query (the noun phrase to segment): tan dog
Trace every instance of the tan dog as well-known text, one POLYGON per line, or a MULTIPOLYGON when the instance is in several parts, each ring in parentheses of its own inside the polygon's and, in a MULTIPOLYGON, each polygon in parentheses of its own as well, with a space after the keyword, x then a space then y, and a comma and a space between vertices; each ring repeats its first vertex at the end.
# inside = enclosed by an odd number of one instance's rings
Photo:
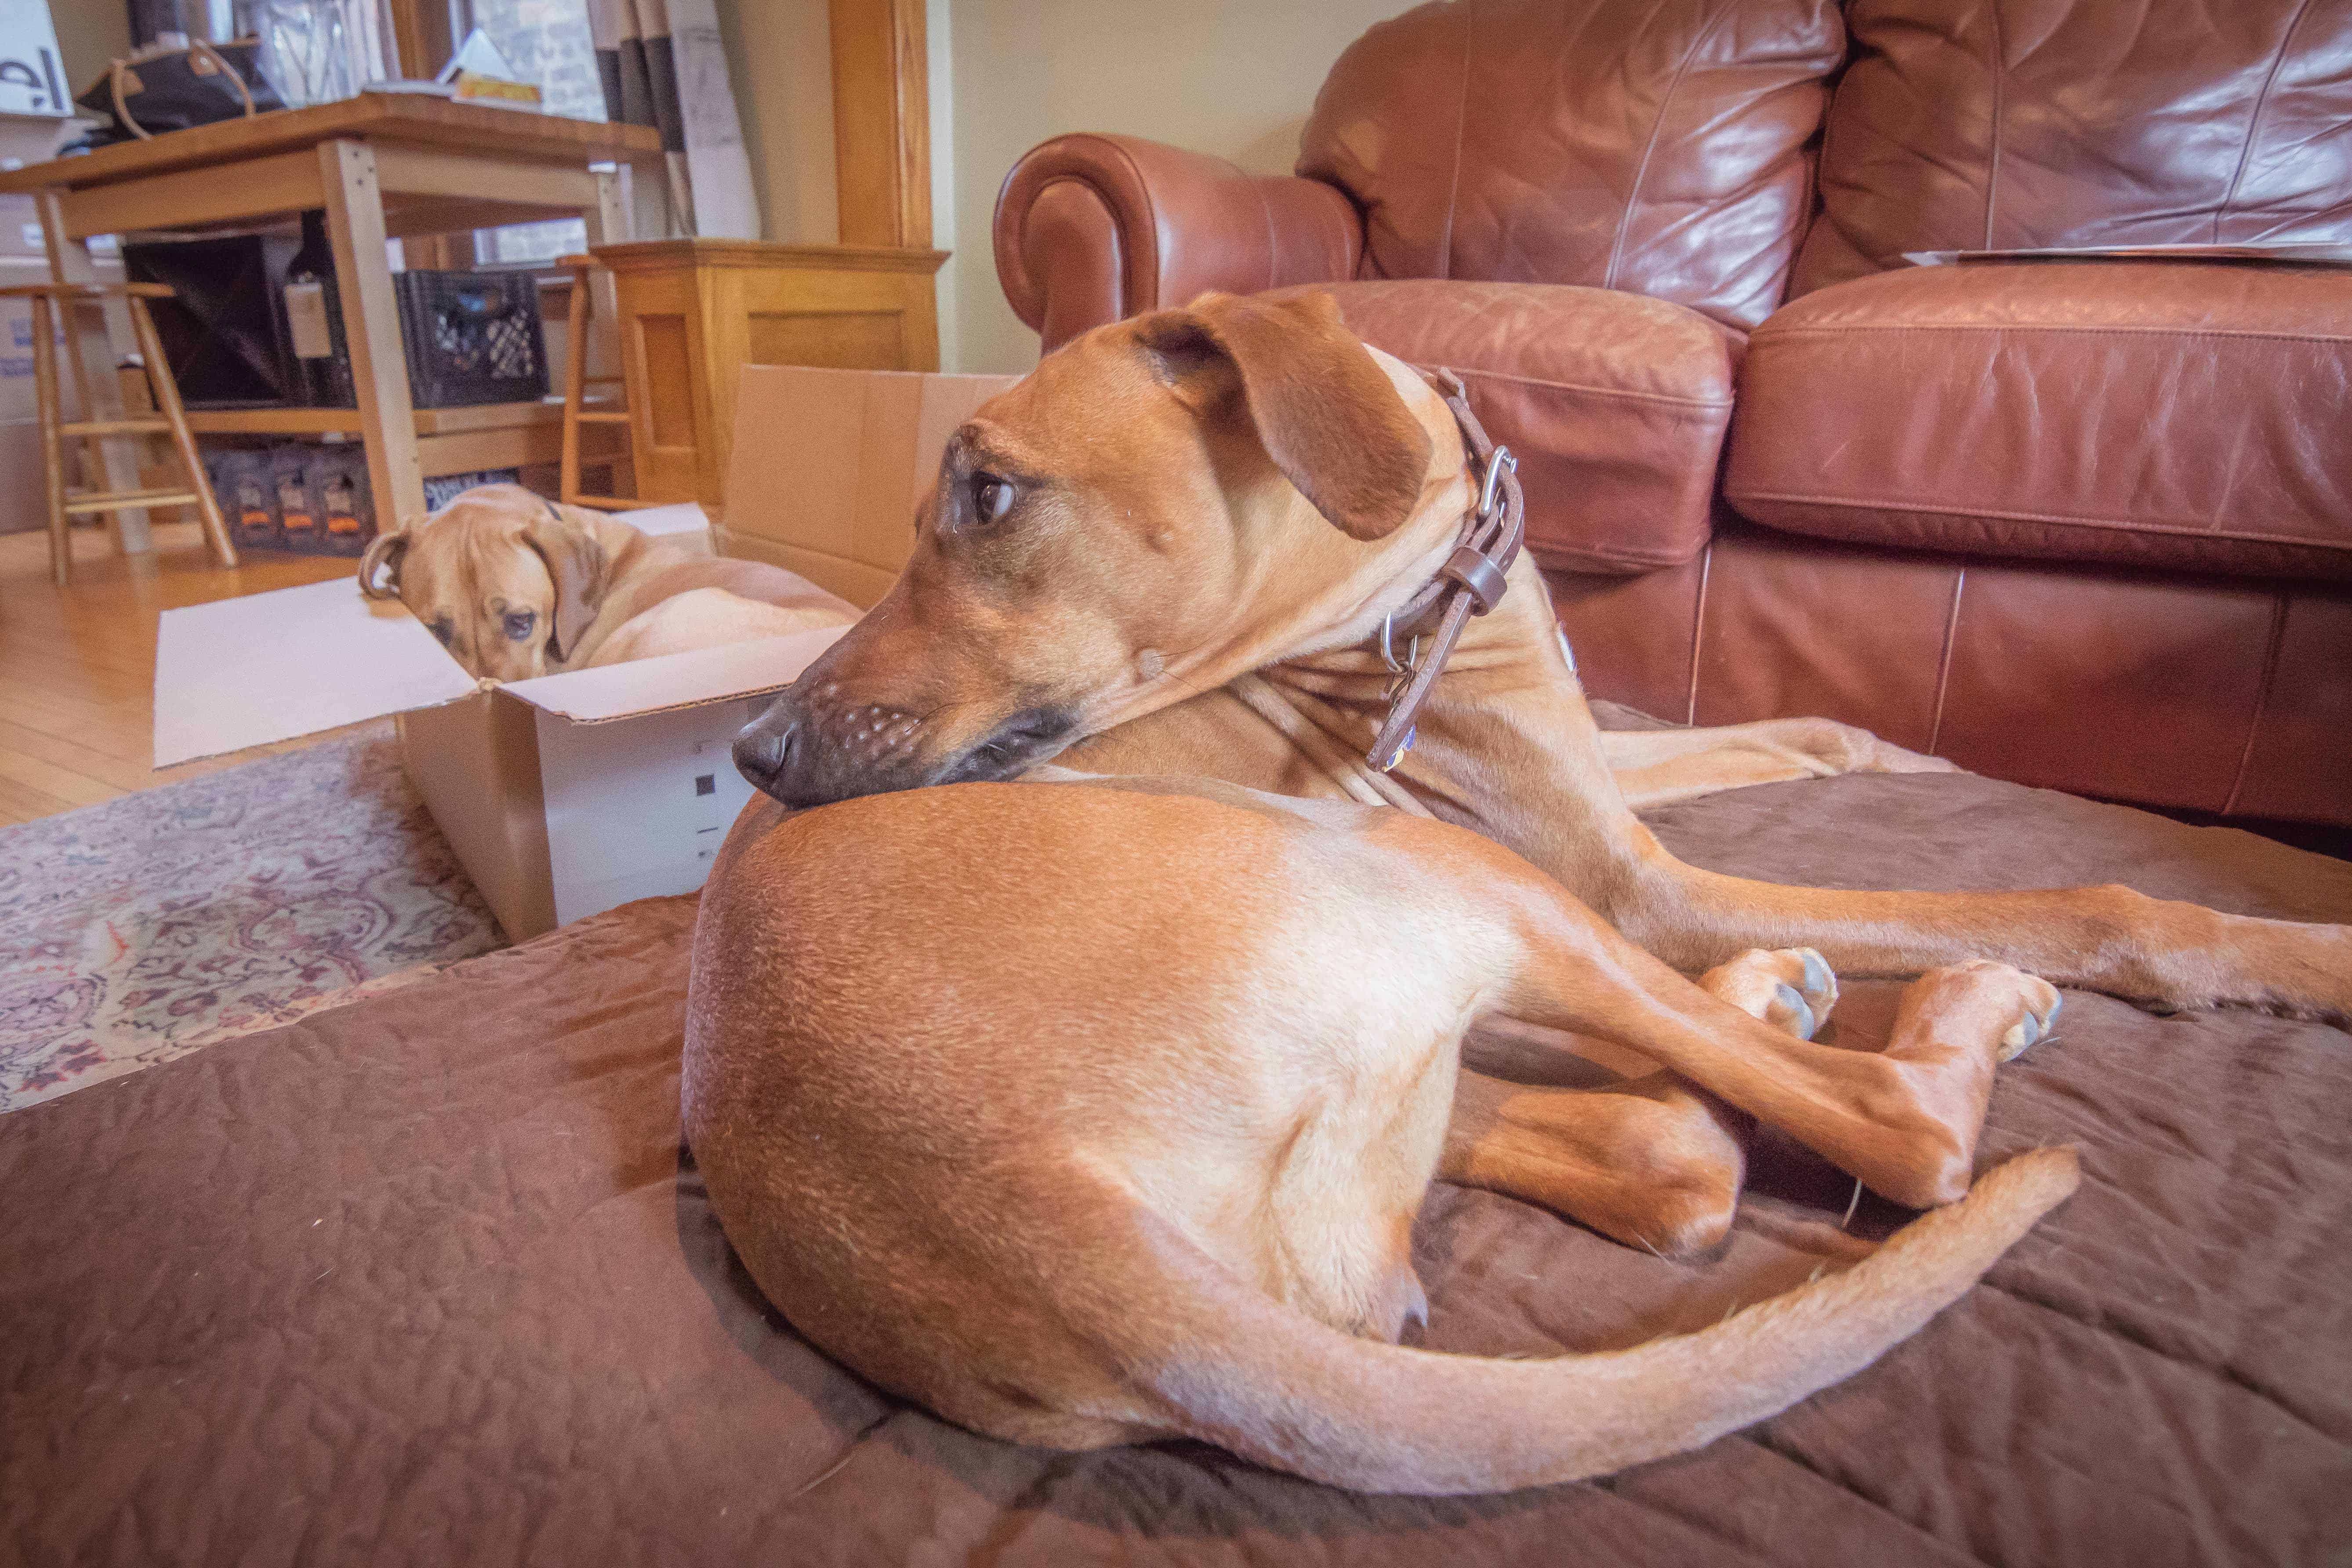
MULTIPOLYGON (((1999 964, 1944 969, 1914 984, 1884 1056, 1811 1045, 1760 1018, 1804 987, 1803 1023, 1828 1014, 1834 985, 1810 953, 1749 953, 1696 986, 1634 948, 1524 861, 1465 829, 1352 803, 1291 803, 1192 781, 1125 784, 966 784, 852 801, 730 842, 702 904, 688 1005, 684 1124, 723 1226, 761 1289, 810 1340, 873 1381, 986 1434, 1070 1449, 1183 1435, 1329 1483, 1377 1491, 1472 1492, 1573 1479, 1687 1448, 1769 1415, 1866 1364, 1950 1301, 2076 1183, 2072 1152, 2046 1150, 2000 1167, 1958 1206, 1914 1224, 1847 1275, 1815 1282, 1704 1332, 1613 1354, 1536 1363, 1427 1354, 1391 1343, 1424 1310, 1409 1231, 1447 1140, 1462 1037, 1486 1013, 1601 1037, 1666 1064, 1909 1204, 1944 1203, 1964 1194, 1996 1060, 2039 1035, 2058 1003, 2050 986, 1999 964)), ((1652 1177, 1661 1202, 1696 1160, 1737 1185, 1737 1145, 1625 1149, 1627 1174, 1652 1177)))
POLYGON ((1185 777, 1154 786, 925 791, 794 817, 759 802, 740 821, 706 893, 688 1027, 688 1131, 723 1221, 765 1289, 819 1342, 878 1379, 986 1430, 1073 1446, 1182 1430, 1348 1485, 1447 1490, 1563 1478, 1701 1441, 1861 1364, 1922 1321, 2070 1184, 2061 1155, 2008 1166, 1958 1214, 1930 1217, 1862 1268, 1695 1339, 1556 1367, 1490 1367, 1348 1344, 1300 1320, 1386 1337, 1401 1320, 1398 1238, 1430 1173, 1527 1198, 1661 1252, 1709 1245, 1729 1224, 1744 1159, 1724 1101, 1782 1128, 1900 1202, 1945 1203, 1964 1190, 1993 1059, 2047 1024, 2046 990, 2019 970, 2179 1005, 2216 999, 2352 1013, 2352 931, 2225 916, 2115 888, 1992 894, 1843 892, 1744 881, 1675 862, 1626 809, 1530 563, 1464 639, 1421 713, 1418 743, 1389 779, 1360 768, 1393 683, 1369 639, 1447 560, 1470 495, 1457 426, 1419 374, 1348 335, 1328 300, 1214 300, 1100 330, 1059 351, 955 434, 908 567, 889 595, 738 742, 746 774, 791 805, 1027 773, 1050 756, 1097 773, 1185 777), (1919 974, 1884 1057, 1802 1046, 1835 995, 1828 964, 1867 974, 1919 974), (1454 1042, 1474 1026, 1487 1064, 1534 1078, 1584 1037, 1613 1043, 1625 1081, 1591 1093, 1453 1072, 1454 1042), (1288 811, 1212 780, 1313 800, 1288 811), (1636 949, 1706 979, 1696 990, 1636 949), (1403 808, 1364 817, 1345 796, 1403 808))
POLYGON ((369 597, 402 600, 471 675, 509 681, 854 622, 856 609, 790 572, 762 563, 698 555, 651 538, 608 514, 552 503, 515 484, 475 487, 419 525, 376 538, 361 561, 359 584, 369 597))

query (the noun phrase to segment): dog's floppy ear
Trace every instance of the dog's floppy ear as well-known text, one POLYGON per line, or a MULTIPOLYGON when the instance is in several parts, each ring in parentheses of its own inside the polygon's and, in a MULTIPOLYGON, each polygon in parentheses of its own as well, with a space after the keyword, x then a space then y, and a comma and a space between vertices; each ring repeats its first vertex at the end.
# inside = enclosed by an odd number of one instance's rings
POLYGON ((593 619, 606 591, 610 562, 604 546, 590 527, 543 504, 539 513, 524 530, 523 540, 541 556, 555 587, 553 658, 563 660, 593 619))
POLYGON ((1360 340, 1347 329, 1331 295, 1318 291, 1278 300, 1219 294, 1203 295, 1184 310, 1162 312, 1139 323, 1138 339, 1163 378, 1178 385, 1211 370, 1220 358, 1234 366, 1259 440, 1280 471, 1332 523, 1360 541, 1383 538, 1409 519, 1420 499, 1433 447, 1427 432, 1360 340))
POLYGON ((362 595, 372 600, 397 600, 400 593, 400 572, 412 540, 409 531, 404 528, 378 535, 363 553, 358 570, 358 582, 362 595))

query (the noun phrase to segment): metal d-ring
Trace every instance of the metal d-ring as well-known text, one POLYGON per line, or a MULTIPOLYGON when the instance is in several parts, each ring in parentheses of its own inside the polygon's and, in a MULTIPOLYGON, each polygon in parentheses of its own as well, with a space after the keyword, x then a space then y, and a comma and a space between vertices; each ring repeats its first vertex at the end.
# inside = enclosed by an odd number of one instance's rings
POLYGON ((1401 662, 1393 653, 1393 613, 1384 617, 1380 628, 1378 649, 1385 666, 1391 674, 1408 677, 1415 673, 1419 663, 1422 637, 1417 633, 1410 639, 1405 660, 1401 662))
POLYGON ((1486 465, 1477 512, 1481 518, 1491 515, 1495 506, 1501 476, 1506 470, 1516 473, 1517 459, 1507 446, 1496 446, 1486 465))

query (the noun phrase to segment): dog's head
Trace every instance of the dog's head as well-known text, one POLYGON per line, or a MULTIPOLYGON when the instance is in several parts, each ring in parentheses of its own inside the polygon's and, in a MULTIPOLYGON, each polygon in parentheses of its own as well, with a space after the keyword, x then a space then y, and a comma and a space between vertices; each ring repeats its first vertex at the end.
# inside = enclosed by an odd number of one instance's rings
POLYGON ((1465 498, 1461 444, 1444 404, 1407 366, 1369 349, 1346 329, 1328 294, 1276 300, 1221 296, 1096 330, 1047 357, 1030 376, 991 401, 950 437, 908 565, 887 597, 738 738, 738 767, 769 795, 795 806, 937 783, 1007 777, 1076 742, 1297 653, 1362 640, 1433 573, 1451 544, 1465 498))
POLYGON ((424 521, 376 538, 360 562, 359 586, 371 598, 401 600, 471 675, 502 680, 520 680, 560 669, 602 604, 614 564, 604 534, 610 520, 575 507, 558 507, 515 484, 471 489, 424 521))

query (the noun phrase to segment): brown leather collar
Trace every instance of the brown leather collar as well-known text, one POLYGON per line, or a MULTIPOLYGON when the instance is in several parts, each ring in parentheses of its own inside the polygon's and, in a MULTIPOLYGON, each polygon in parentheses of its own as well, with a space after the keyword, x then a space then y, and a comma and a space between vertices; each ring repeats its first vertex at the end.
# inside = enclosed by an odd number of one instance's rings
POLYGON ((1390 710, 1367 757, 1370 766, 1384 773, 1394 768, 1414 742, 1416 717, 1472 615, 1486 615, 1500 603, 1507 588, 1507 574, 1521 549, 1524 533, 1524 495, 1509 449, 1494 445, 1471 409, 1460 380, 1448 369, 1428 374, 1462 430, 1475 498, 1464 516, 1456 549, 1438 574, 1405 605, 1384 620, 1375 646, 1395 679, 1390 689, 1390 710), (1409 640, 1403 659, 1395 653, 1399 637, 1409 640))

